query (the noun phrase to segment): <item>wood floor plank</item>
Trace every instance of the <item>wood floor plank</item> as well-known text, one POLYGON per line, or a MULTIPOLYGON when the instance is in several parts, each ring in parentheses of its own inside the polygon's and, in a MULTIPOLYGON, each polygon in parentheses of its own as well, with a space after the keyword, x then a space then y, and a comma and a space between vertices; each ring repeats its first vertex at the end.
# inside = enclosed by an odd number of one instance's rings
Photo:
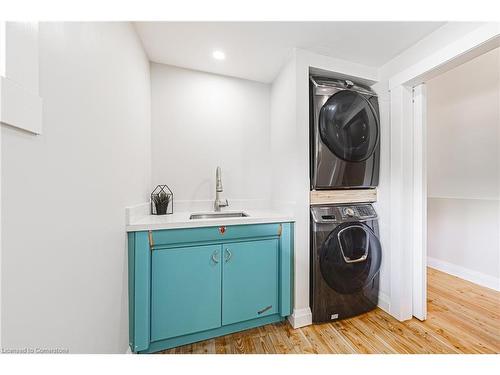
POLYGON ((162 354, 213 353, 254 354, 263 354, 366 353, 500 353, 500 292, 479 286, 433 269, 428 269, 428 319, 422 322, 416 319, 400 322, 379 308, 364 314, 353 318, 331 323, 317 324, 297 329, 293 329, 287 321, 265 326, 163 351, 162 354))
POLYGON ((214 354, 215 352, 215 341, 216 340, 213 339, 204 341, 192 344, 193 352, 195 354, 214 354))
POLYGON ((445 311, 451 311, 455 313, 463 313, 478 322, 483 322, 493 327, 493 322, 500 320, 500 314, 496 311, 500 309, 500 304, 495 307, 493 306, 487 306, 484 304, 479 305, 478 299, 470 298, 463 300, 454 297, 453 293, 443 292, 434 293, 436 292, 430 290, 428 297, 428 310, 430 311, 433 307, 440 308, 445 311))
POLYGON ((326 351, 328 353, 338 354, 347 352, 347 350, 352 350, 351 353, 356 352, 352 348, 346 349, 348 347, 347 343, 343 349, 337 342, 339 337, 334 336, 332 330, 327 327, 327 323, 323 325, 312 325, 310 329, 314 331, 317 336, 324 342, 326 351))
POLYGON ((434 342, 429 336, 425 329, 419 325, 412 327, 407 324, 407 322, 400 322, 391 317, 390 315, 377 309, 373 314, 369 314, 373 320, 375 325, 386 331, 392 337, 405 345, 410 353, 418 354, 422 354, 434 352, 438 352, 441 344, 438 342, 434 342))
POLYGON ((430 268, 428 268, 428 274, 433 280, 440 281, 437 283, 429 283, 428 286, 430 288, 441 285, 445 285, 449 286, 452 290, 461 291, 463 290, 476 295, 480 296, 484 296, 489 298, 498 302, 500 298, 499 292, 492 289, 480 286, 471 282, 443 272, 430 268))
POLYGON ((397 352, 392 346, 388 344, 387 340, 383 339, 383 336, 372 326, 368 324, 362 319, 362 315, 350 321, 354 330, 356 330, 366 341, 371 342, 372 346, 376 349, 375 353, 396 354, 397 352))
POLYGON ((271 341, 280 348, 278 352, 283 354, 292 353, 300 354, 288 336, 285 332, 284 327, 285 322, 282 322, 270 325, 269 324, 269 328, 272 333, 271 341))
POLYGON ((314 350, 311 344, 307 339, 303 332, 306 327, 299 329, 294 329, 287 323, 284 328, 285 328, 287 335, 290 339, 295 347, 296 347, 298 352, 302 354, 314 354, 314 350))
POLYGON ((445 274, 441 272, 434 270, 434 272, 429 272, 428 274, 431 279, 438 282, 428 282, 428 291, 430 295, 434 294, 440 298, 445 298, 456 301, 462 304, 474 306, 476 308, 482 310, 488 310, 492 313, 496 314, 500 314, 500 293, 494 290, 476 285, 470 282, 458 278, 454 276, 445 274))
POLYGON ((377 352, 372 342, 368 341, 355 329, 349 319, 345 319, 331 324, 352 344, 352 346, 356 348, 357 352, 363 354, 371 354, 377 352))
POLYGON ((226 339, 226 336, 216 337, 215 340, 216 354, 225 354, 229 353, 229 345, 226 339))
POLYGON ((266 354, 277 354, 275 349, 270 339, 267 335, 263 335, 259 336, 260 343, 263 349, 263 353, 266 354))
POLYGON ((475 354, 484 353, 493 353, 494 349, 488 348, 488 344, 472 336, 471 333, 464 330, 451 323, 450 322, 450 317, 445 317, 444 319, 439 316, 433 315, 435 316, 429 315, 425 325, 439 335, 444 340, 451 344, 461 353, 475 354))
POLYGON ((478 317, 473 311, 467 310, 462 306, 455 306, 454 302, 450 301, 442 302, 444 301, 434 300, 433 304, 435 308, 439 309, 439 315, 435 315, 430 318, 438 316, 444 319, 455 328, 459 328, 462 332, 462 334, 468 334, 485 342, 497 347, 500 347, 500 335, 499 329, 494 327, 487 321, 478 317), (449 309, 453 306, 453 310, 449 309))
POLYGON ((251 337, 250 339, 252 340, 255 350, 255 354, 267 354, 265 347, 263 344, 263 341, 260 336, 256 337, 251 337))
MULTIPOLYGON (((333 342, 329 345, 339 347, 339 354, 359 354, 360 352, 352 344, 352 343, 338 331, 333 323, 329 323, 323 326, 326 327, 323 329, 327 335, 333 339, 333 342)), ((318 326, 318 329, 322 329, 322 326, 318 326)))
POLYGON ((307 340, 311 345, 314 354, 329 354, 328 346, 323 338, 319 335, 316 332, 311 326, 308 326, 303 329, 304 334, 307 340))

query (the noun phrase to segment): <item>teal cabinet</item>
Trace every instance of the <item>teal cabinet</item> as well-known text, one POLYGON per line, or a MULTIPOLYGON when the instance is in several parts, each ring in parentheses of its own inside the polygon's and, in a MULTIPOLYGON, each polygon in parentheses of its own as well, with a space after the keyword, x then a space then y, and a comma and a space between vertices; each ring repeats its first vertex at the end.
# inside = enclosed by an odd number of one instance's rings
POLYGON ((278 313, 278 241, 273 239, 224 244, 224 253, 223 276, 222 323, 225 325, 278 313))
POLYGON ((292 312, 293 223, 275 223, 271 224, 258 224, 132 232, 128 233, 129 269, 129 339, 131 351, 141 353, 149 353, 283 320, 292 312))
POLYGON ((221 245, 207 245, 203 246, 185 247, 153 251, 152 258, 151 311, 151 340, 155 341, 206 330, 221 327, 221 245))

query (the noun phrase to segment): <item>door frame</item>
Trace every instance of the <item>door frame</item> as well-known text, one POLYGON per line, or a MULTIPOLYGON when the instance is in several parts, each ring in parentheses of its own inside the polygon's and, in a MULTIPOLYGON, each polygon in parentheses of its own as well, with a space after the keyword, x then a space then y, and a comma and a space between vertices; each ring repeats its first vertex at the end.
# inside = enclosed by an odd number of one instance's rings
POLYGON ((412 287, 413 291, 412 296, 412 314, 418 319, 424 321, 427 317, 427 217, 427 106, 426 85, 423 83, 414 87, 412 91, 413 105, 413 151, 414 155, 413 162, 413 221, 412 244, 413 260, 412 287))
POLYGON ((389 78, 390 104, 390 185, 391 193, 390 204, 391 230, 390 239, 391 295, 390 314, 400 320, 407 320, 415 316, 420 319, 426 319, 426 258, 427 254, 426 211, 427 192, 426 187, 426 133, 425 129, 426 107, 425 82, 430 79, 454 68, 480 55, 500 46, 500 23, 488 23, 457 40, 405 70, 389 78))
MULTIPOLYGON (((3 307, 2 300, 2 255, 3 257, 2 248, 2 198, 1 200, 2 192, 2 175, 1 171, 2 167, 2 130, 3 126, 0 122, 0 347, 2 347, 2 311, 3 307)), ((6 66, 6 48, 5 33, 6 21, 0 21, 0 77, 5 76, 6 66)), ((0 101, 2 100, 0 91, 0 101)))

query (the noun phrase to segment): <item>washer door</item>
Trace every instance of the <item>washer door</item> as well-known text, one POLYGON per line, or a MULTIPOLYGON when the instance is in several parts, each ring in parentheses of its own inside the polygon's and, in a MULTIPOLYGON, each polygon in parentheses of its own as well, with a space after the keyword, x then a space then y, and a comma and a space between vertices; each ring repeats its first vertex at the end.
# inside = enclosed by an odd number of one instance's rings
POLYGON ((359 291, 370 283, 379 271, 381 263, 381 246, 378 239, 370 227, 363 223, 359 222, 343 223, 338 226, 330 233, 321 247, 319 257, 321 274, 328 285, 337 292, 343 294, 351 294, 359 291))
POLYGON ((321 140, 337 157, 349 162, 360 162, 369 158, 373 153, 377 144, 379 135, 379 127, 378 118, 374 109, 367 99, 362 95, 356 92, 347 90, 343 90, 331 96, 323 106, 320 111, 319 118, 319 129, 321 140))

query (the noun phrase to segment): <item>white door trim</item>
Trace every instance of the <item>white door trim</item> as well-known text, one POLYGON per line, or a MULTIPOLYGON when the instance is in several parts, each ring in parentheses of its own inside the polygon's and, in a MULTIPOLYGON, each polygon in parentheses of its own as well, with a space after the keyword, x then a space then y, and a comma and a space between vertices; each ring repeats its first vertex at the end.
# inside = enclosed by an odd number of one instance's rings
POLYGON ((418 318, 425 318, 426 297, 424 289, 426 265, 422 258, 426 251, 426 233, 425 212, 422 207, 426 200, 426 192, 424 188, 424 160, 425 135, 424 128, 414 130, 414 118, 423 121, 425 106, 420 104, 417 110, 412 103, 412 88, 422 84, 427 80, 451 69, 493 49, 500 46, 500 23, 489 23, 447 46, 418 63, 395 75, 389 81, 390 94, 391 172, 391 210, 391 234, 390 238, 391 260, 391 315, 400 320, 409 320, 415 313, 418 318), (417 168, 417 176, 413 171, 417 168), (416 257, 420 260, 415 263, 416 257), (419 208, 415 210, 417 204, 419 208))
POLYGON ((445 46, 436 52, 431 54, 417 63, 396 74, 389 79, 389 89, 391 90, 395 87, 403 85, 413 87, 468 61, 493 49, 499 45, 500 26, 500 22, 489 22, 449 44, 445 46))
POLYGON ((413 291, 412 296, 412 315, 421 320, 425 320, 427 316, 427 204, 427 163, 426 126, 427 108, 426 88, 425 84, 421 84, 413 88, 413 139, 414 143, 413 151, 414 155, 413 160, 413 215, 412 248, 413 258, 412 287, 413 291))
POLYGON ((391 271, 391 295, 390 314, 400 320, 407 320, 412 318, 412 281, 411 277, 412 271, 412 264, 408 260, 412 258, 411 249, 411 228, 407 223, 411 220, 412 208, 412 171, 413 167, 412 150, 413 146, 412 123, 412 89, 404 86, 400 86, 391 90, 390 95, 391 104, 390 113, 391 128, 390 145, 390 168, 391 172, 390 187, 391 192, 390 205, 391 229, 390 233, 391 251, 390 267, 391 271))
MULTIPOLYGON (((0 349, 2 346, 2 282, 2 219, 2 201, 1 197, 2 187, 2 135, 2 126, 0 123, 0 349)), ((5 76, 6 56, 5 29, 5 21, 0 21, 0 76, 5 76)), ((0 94, 0 104, 2 99, 1 96, 1 91, 0 94)), ((0 112, 1 110, 1 103, 0 105, 0 112)))

